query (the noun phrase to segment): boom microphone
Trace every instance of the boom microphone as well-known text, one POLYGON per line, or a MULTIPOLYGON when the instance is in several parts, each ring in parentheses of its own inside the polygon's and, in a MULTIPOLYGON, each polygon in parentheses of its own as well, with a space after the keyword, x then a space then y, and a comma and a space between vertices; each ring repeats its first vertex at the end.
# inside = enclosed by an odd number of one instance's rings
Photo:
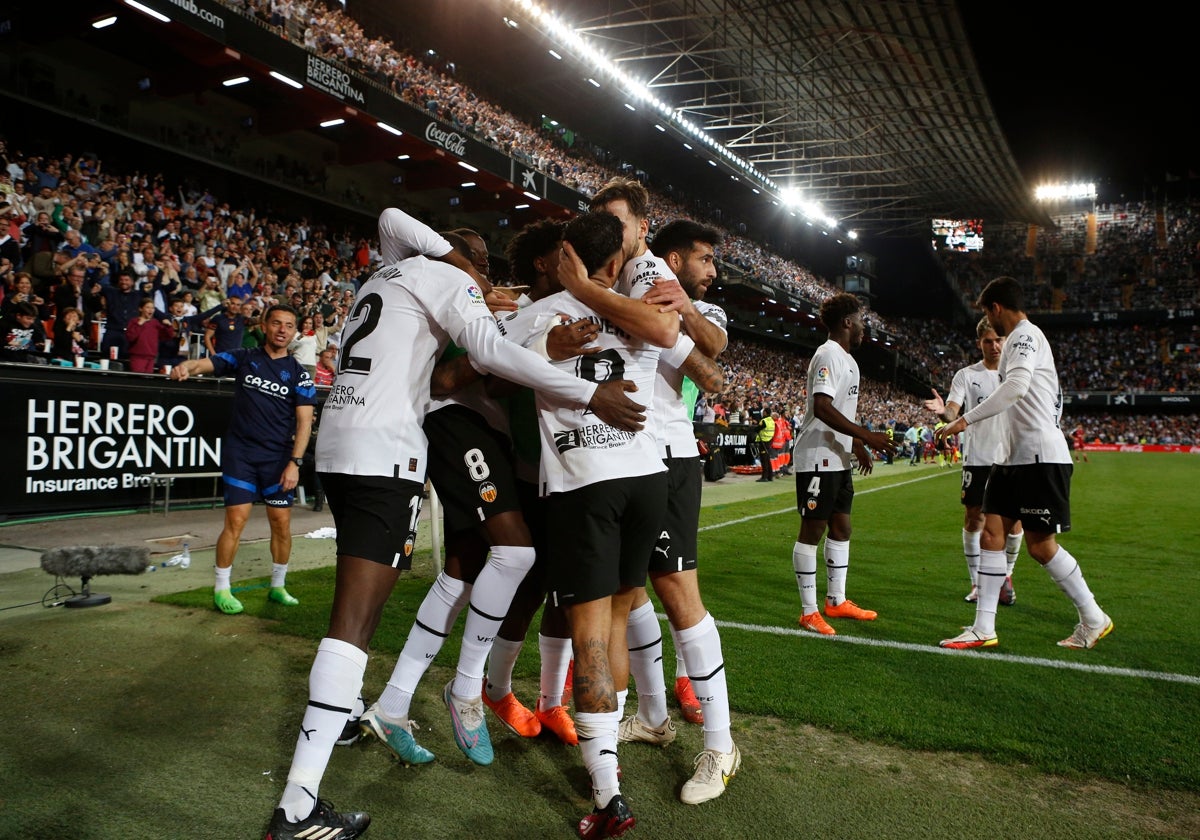
POLYGON ((94 594, 90 592, 89 582, 92 577, 103 574, 142 574, 150 564, 150 550, 145 547, 111 546, 76 546, 56 548, 43 553, 40 566, 46 571, 59 577, 80 576, 82 580, 82 593, 67 599, 64 603, 66 607, 87 607, 110 603, 111 596, 104 594, 94 594))

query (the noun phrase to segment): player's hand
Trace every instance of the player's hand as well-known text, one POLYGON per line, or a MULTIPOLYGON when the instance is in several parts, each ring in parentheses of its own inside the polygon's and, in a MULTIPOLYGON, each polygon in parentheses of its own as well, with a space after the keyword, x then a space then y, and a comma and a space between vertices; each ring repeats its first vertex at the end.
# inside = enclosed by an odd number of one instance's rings
POLYGON ((656 281, 651 289, 641 298, 645 303, 658 306, 660 312, 681 311, 688 305, 689 301, 687 294, 677 279, 669 279, 661 278, 656 281))
POLYGON ((923 401, 925 409, 934 413, 940 416, 945 410, 945 402, 936 389, 931 389, 935 398, 923 401))
POLYGON ((950 436, 958 433, 966 429, 967 425, 964 418, 960 416, 950 423, 940 428, 935 430, 935 441, 940 442, 950 436))
POLYGON ((637 391, 636 383, 628 380, 610 380, 599 384, 588 407, 594 413, 607 424, 623 431, 634 432, 642 430, 645 419, 645 406, 634 402, 626 396, 626 392, 637 391))
POLYGON ((285 467, 280 479, 280 488, 285 492, 290 491, 297 487, 299 482, 299 468, 295 463, 290 461, 285 467))
POLYGON ((888 437, 885 432, 871 431, 860 441, 856 438, 855 443, 862 443, 871 450, 880 451, 885 453, 893 453, 896 448, 896 441, 888 437))
POLYGON ((870 452, 863 442, 856 438, 853 443, 852 450, 854 456, 857 462, 858 472, 863 475, 869 475, 873 470, 873 458, 870 452))
POLYGON ((494 287, 484 296, 489 309, 493 314, 501 312, 515 311, 519 308, 517 302, 507 294, 494 287))
POLYGON ((579 292, 585 288, 586 284, 592 282, 588 276, 585 266, 573 247, 569 242, 562 242, 563 258, 559 260, 556 270, 556 278, 561 286, 566 290, 578 296, 579 292))
POLYGON ((551 360, 558 361, 599 352, 600 346, 586 347, 598 336, 599 326, 587 319, 580 319, 574 322, 556 325, 547 334, 546 346, 547 354, 551 360))

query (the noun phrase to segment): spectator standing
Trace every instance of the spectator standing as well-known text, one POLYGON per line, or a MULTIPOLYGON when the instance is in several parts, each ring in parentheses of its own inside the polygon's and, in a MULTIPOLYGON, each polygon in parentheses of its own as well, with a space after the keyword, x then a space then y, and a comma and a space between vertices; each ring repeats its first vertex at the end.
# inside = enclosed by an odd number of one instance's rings
MULTIPOLYGON (((242 302, 237 297, 230 297, 225 300, 225 310, 210 318, 205 331, 204 343, 209 355, 213 356, 223 352, 230 352, 243 348, 243 339, 246 328, 246 320, 241 312, 242 302)), ((290 306, 286 309, 293 311, 290 306)))
POLYGON ((214 374, 234 377, 235 395, 230 424, 222 442, 222 474, 224 483, 225 523, 217 542, 214 593, 214 608, 227 615, 239 614, 245 607, 231 592, 231 568, 254 501, 264 502, 271 531, 270 547, 273 562, 268 600, 291 607, 299 603, 284 587, 291 547, 290 512, 312 426, 316 392, 310 376, 286 351, 296 331, 296 313, 287 306, 274 306, 266 313, 267 345, 254 349, 235 348, 203 359, 190 360, 172 369, 171 378, 181 382, 193 375, 214 374))
POLYGON ((0 360, 11 362, 32 363, 46 363, 41 355, 46 337, 44 328, 35 305, 26 301, 16 302, 0 321, 0 360))
POLYGON ((959 635, 941 641, 941 647, 960 649, 996 646, 995 615, 1006 572, 1005 537, 1018 521, 1024 526, 1028 551, 1076 607, 1079 621, 1071 635, 1058 642, 1058 646, 1088 650, 1113 630, 1114 622, 1098 605, 1075 558, 1057 542, 1057 534, 1070 531, 1070 480, 1074 466, 1059 423, 1062 395, 1052 351, 1042 331, 1027 319, 1020 282, 1008 276, 993 279, 981 292, 977 304, 997 334, 1005 338, 998 369, 1001 383, 988 399, 939 431, 942 436, 958 433, 983 420, 1006 412, 1006 455, 993 467, 983 494, 982 507, 985 517, 979 564, 979 590, 974 624, 959 635))
POLYGON ((85 355, 88 343, 82 321, 82 316, 79 310, 73 307, 59 309, 54 322, 52 350, 53 357, 57 359, 72 360, 76 357, 85 355))
POLYGON ((314 376, 317 364, 317 341, 314 331, 314 320, 312 316, 306 315, 301 317, 301 324, 296 336, 289 346, 289 350, 299 363, 309 372, 310 376, 314 376))
POLYGON ((100 350, 102 355, 111 357, 113 348, 116 348, 116 359, 128 359, 128 352, 125 328, 138 314, 143 295, 134 288, 134 276, 127 271, 117 275, 116 285, 105 285, 94 284, 92 288, 92 300, 94 305, 98 304, 102 306, 106 315, 105 330, 100 350))
POLYGON ((774 480, 773 468, 771 463, 772 447, 772 441, 775 435, 775 418, 771 409, 764 404, 761 411, 761 415, 755 440, 761 466, 763 472, 758 482, 769 482, 774 480))
POLYGON ((317 386, 329 387, 333 384, 336 374, 336 364, 337 350, 335 346, 327 345, 319 354, 314 374, 314 381, 317 386))
POLYGON ((142 300, 137 316, 126 326, 125 330, 131 371, 142 373, 153 373, 158 355, 160 343, 173 339, 175 335, 174 330, 168 317, 157 318, 153 299, 148 297, 142 300))
POLYGON ((820 319, 830 336, 815 352, 808 367, 805 421, 796 437, 796 496, 802 524, 791 556, 802 600, 801 628, 826 635, 837 635, 818 610, 816 596, 817 547, 823 535, 827 583, 824 616, 874 621, 878 613, 863 609, 845 596, 849 559, 854 457, 859 472, 865 476, 873 470, 871 448, 886 452, 894 450, 894 443, 883 432, 871 431, 856 423, 860 381, 858 365, 849 351, 861 345, 865 330, 860 301, 853 295, 841 292, 827 299, 821 308, 820 319))

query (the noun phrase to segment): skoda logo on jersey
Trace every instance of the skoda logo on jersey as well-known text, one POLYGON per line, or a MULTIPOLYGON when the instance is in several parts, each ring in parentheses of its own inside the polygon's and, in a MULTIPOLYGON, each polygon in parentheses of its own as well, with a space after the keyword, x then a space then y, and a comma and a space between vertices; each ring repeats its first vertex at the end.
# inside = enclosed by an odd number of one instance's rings
POLYGON ((468 296, 474 304, 475 303, 486 305, 483 295, 479 287, 474 284, 469 284, 466 289, 468 296))
POLYGON ((479 486, 478 491, 482 500, 488 503, 494 502, 499 494, 496 485, 490 482, 484 482, 479 486))

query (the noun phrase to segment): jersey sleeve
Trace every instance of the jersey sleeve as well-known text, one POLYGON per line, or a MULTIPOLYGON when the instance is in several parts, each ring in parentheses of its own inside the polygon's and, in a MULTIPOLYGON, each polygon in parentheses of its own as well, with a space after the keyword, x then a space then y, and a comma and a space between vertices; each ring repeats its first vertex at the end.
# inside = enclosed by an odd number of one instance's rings
POLYGON ((808 378, 808 389, 815 394, 824 394, 835 398, 838 392, 837 377, 837 371, 829 355, 822 346, 814 355, 810 367, 810 374, 808 378))
POLYGON ((381 256, 385 264, 391 264, 415 255, 423 255, 436 258, 444 256, 453 249, 446 239, 426 225, 398 208, 387 208, 381 213, 378 224, 381 256))
POLYGON ((961 368, 956 372, 952 382, 950 390, 945 399, 946 405, 952 402, 960 406, 960 413, 964 412, 971 407, 966 404, 967 394, 967 386, 968 378, 966 368, 961 368))

